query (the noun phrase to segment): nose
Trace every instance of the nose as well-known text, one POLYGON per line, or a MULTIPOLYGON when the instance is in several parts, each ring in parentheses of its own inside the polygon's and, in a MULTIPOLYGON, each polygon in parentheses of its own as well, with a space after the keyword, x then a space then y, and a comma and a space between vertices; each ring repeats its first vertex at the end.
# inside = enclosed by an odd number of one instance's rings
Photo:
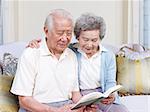
POLYGON ((61 38, 61 41, 66 42, 68 39, 67 35, 68 34, 64 33, 61 38))
POLYGON ((88 41, 88 45, 87 43, 88 47, 92 47, 92 42, 90 41, 88 41))

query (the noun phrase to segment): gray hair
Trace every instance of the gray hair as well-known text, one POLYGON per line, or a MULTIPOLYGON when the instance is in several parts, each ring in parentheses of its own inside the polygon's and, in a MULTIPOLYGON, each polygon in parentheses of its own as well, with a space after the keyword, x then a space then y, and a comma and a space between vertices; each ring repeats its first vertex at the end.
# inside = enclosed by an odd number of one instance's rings
POLYGON ((101 40, 104 38, 106 31, 106 26, 105 22, 103 18, 99 16, 95 16, 94 14, 90 13, 84 13, 86 14, 82 14, 77 20, 75 24, 74 31, 74 33, 76 37, 76 40, 80 35, 81 31, 95 30, 99 30, 100 31, 100 35, 99 36, 101 40))
POLYGON ((63 9, 54 9, 54 11, 53 9, 47 17, 44 24, 44 27, 48 27, 48 30, 51 30, 53 27, 54 17, 60 17, 70 20, 72 23, 73 25, 73 16, 67 11, 63 9))

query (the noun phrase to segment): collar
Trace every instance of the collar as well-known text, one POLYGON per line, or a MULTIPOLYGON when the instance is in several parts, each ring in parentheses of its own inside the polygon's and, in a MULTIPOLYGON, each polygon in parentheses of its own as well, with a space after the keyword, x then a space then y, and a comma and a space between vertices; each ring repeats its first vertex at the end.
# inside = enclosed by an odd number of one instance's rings
POLYGON ((101 44, 99 44, 101 53, 103 52, 107 52, 108 50, 101 44))
POLYGON ((40 53, 43 57, 44 56, 52 55, 52 54, 49 50, 46 42, 46 38, 42 39, 42 41, 40 43, 40 53))

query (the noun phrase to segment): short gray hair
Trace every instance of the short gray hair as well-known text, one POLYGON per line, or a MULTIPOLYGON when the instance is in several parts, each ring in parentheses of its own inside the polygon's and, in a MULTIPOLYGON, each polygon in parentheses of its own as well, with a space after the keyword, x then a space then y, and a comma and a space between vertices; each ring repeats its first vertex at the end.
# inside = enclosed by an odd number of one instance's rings
POLYGON ((104 38, 106 31, 106 26, 105 22, 103 18, 99 16, 97 16, 91 13, 84 13, 86 14, 82 14, 76 21, 74 29, 74 33, 76 37, 76 40, 80 35, 81 31, 95 30, 99 30, 100 31, 100 35, 99 36, 101 40, 104 38))
POLYGON ((57 17, 62 17, 71 21, 73 25, 73 16, 67 11, 63 9, 55 9, 50 12, 50 13, 47 17, 44 24, 44 27, 48 27, 48 30, 50 30, 54 27, 53 26, 54 17, 59 16, 57 17))

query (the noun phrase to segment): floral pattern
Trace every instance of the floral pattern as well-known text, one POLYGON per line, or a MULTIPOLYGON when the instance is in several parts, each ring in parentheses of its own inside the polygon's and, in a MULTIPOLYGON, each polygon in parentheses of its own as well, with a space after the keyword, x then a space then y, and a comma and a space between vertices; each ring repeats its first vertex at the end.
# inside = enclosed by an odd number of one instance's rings
POLYGON ((2 72, 4 75, 13 75, 14 76, 16 72, 18 60, 18 58, 14 57, 12 54, 8 53, 4 53, 3 58, 2 72))

